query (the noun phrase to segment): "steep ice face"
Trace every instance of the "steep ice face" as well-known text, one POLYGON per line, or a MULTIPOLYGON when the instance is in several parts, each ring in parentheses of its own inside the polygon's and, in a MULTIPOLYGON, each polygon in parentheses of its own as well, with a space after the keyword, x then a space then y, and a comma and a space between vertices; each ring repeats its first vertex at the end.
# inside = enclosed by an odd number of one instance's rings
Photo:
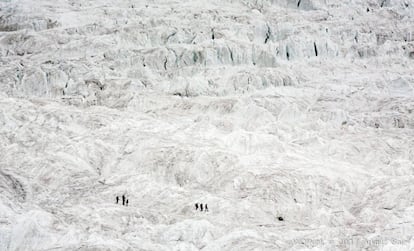
MULTIPOLYGON (((119 8, 113 8, 110 3, 95 3, 59 2, 53 5, 45 3, 35 5, 29 1, 5 3, 4 12, 1 21, 2 30, 9 31, 2 36, 2 56, 8 58, 16 56, 23 62, 27 57, 36 58, 37 65, 30 59, 23 67, 18 64, 10 64, 2 71, 3 79, 8 79, 5 92, 15 95, 34 95, 42 97, 86 97, 94 95, 94 87, 86 84, 89 78, 96 78, 103 82, 113 79, 123 83, 133 80, 138 85, 168 93, 177 89, 177 82, 204 82, 203 88, 188 95, 222 95, 244 92, 238 88, 227 89, 240 79, 238 67, 250 69, 251 78, 261 78, 263 68, 276 68, 285 70, 293 66, 285 61, 352 59, 359 58, 412 58, 413 51, 411 18, 413 11, 410 4, 403 1, 364 2, 346 3, 339 1, 286 1, 230 1, 202 4, 195 2, 151 2, 145 3, 121 2, 119 8), (221 78, 219 83, 210 78, 218 74, 221 78), (199 75, 208 70, 216 70, 214 74, 199 75), (34 90, 27 89, 33 82, 38 82, 34 90), (45 55, 44 48, 51 52, 45 55), (41 21, 38 12, 45 20, 41 21)), ((259 81, 254 89, 267 87, 267 81, 259 81)), ((187 85, 178 84, 181 95, 187 85)), ((289 76, 293 80, 302 70, 289 76)), ((249 85, 250 77, 243 80, 249 85)))
POLYGON ((414 103, 414 3, 405 0, 365 1, 313 0, 137 1, 63 1, 9 0, 0 3, 0 250, 142 250, 293 250, 311 248, 343 250, 409 250, 413 248, 414 103), (115 203, 115 197, 124 194, 130 199, 128 208, 115 203), (194 203, 208 203, 209 212, 195 211, 194 203))

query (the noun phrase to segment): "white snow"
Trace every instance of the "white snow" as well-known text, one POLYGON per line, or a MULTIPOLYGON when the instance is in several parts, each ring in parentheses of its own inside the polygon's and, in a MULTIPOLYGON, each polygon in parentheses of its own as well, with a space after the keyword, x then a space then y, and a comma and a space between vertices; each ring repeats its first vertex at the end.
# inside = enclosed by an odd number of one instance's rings
POLYGON ((0 0, 0 250, 351 250, 414 250, 414 2, 410 0, 210 0, 120 0, 116 1, 98 0, 0 0), (124 194, 130 199, 127 207, 115 203, 115 197, 124 194), (195 211, 194 203, 208 203, 209 212, 195 211))

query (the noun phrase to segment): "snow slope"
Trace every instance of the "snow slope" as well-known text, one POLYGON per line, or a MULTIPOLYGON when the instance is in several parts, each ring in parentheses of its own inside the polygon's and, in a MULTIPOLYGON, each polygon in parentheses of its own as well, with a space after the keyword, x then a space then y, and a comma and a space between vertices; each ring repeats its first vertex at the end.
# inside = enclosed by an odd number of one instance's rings
POLYGON ((410 0, 210 0, 122 0, 116 1, 92 0, 0 0, 0 250, 356 250, 414 250, 414 16, 414 2, 410 0), (130 202, 128 208, 115 204, 115 196, 126 194, 130 202), (209 212, 194 211, 195 202, 209 204, 209 212))

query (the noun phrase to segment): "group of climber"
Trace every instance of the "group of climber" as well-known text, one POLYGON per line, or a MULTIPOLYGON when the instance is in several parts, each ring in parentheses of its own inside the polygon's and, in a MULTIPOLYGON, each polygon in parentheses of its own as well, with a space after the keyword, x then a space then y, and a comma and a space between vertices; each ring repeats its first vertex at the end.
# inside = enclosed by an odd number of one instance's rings
MULTIPOLYGON (((123 196, 122 194, 122 205, 124 206, 128 206, 129 201, 124 194, 123 196)), ((118 204, 120 199, 120 196, 116 196, 116 204, 118 204)))
POLYGON ((206 204, 205 203, 204 207, 202 203, 198 204, 200 203, 195 203, 195 208, 196 210, 200 209, 200 211, 201 211, 205 210, 203 211, 208 212, 208 205, 206 204))
MULTIPOLYGON (((124 206, 128 206, 129 201, 126 197, 124 193, 122 196, 116 196, 116 204, 119 204, 120 202, 120 197, 122 200, 122 205, 124 206)), ((207 204, 197 203, 195 203, 195 210, 199 210, 200 208, 200 211, 208 212, 209 211, 208 206, 207 204)))

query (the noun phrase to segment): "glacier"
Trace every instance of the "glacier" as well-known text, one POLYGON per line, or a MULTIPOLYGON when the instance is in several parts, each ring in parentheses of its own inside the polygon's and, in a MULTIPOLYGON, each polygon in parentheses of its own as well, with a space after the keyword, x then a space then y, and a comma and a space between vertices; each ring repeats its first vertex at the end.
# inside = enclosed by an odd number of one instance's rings
POLYGON ((0 250, 351 250, 414 250, 414 48, 414 2, 410 0, 179 0, 83 0, 0 0, 0 250), (128 208, 115 203, 115 197, 125 194, 129 200, 128 208), (195 211, 194 203, 208 204, 209 212, 195 211))

